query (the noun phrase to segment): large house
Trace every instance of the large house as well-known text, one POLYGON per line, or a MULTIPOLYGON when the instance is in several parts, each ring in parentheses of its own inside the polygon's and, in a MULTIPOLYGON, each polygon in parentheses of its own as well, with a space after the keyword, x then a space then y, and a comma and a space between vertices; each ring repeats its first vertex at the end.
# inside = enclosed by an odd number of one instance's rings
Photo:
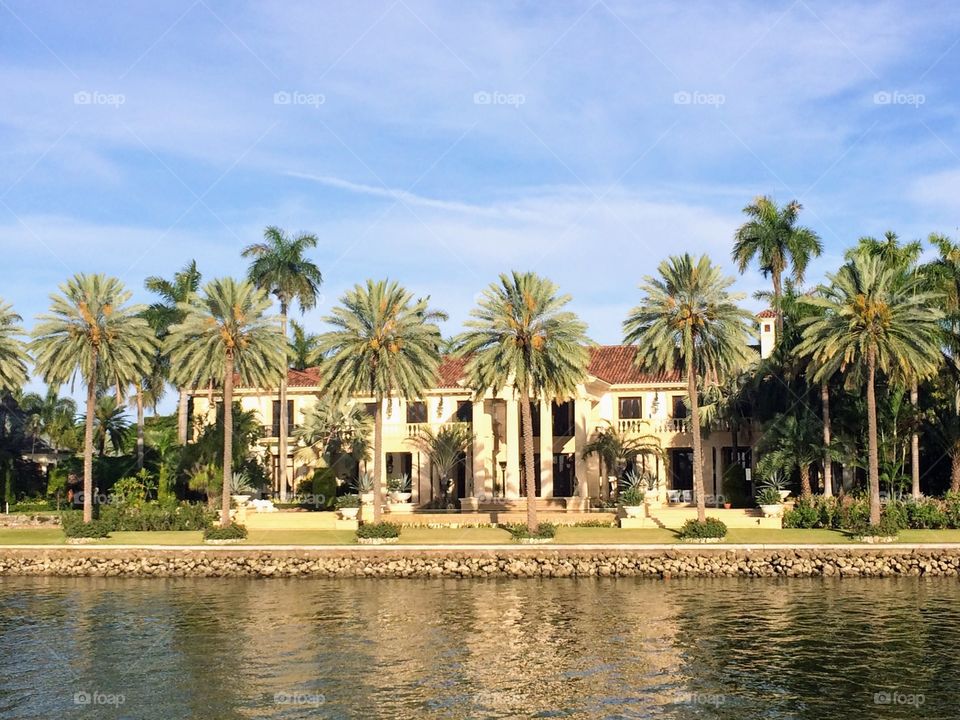
MULTIPOLYGON (((535 482, 539 498, 580 498, 601 496, 601 464, 595 455, 584 457, 584 448, 597 432, 611 425, 624 433, 655 436, 663 451, 658 455, 639 456, 636 461, 642 470, 657 475, 663 490, 692 490, 692 440, 686 402, 686 387, 678 372, 653 374, 641 372, 635 364, 635 346, 601 346, 591 348, 587 376, 572 399, 561 402, 542 402, 534 405, 535 482)), ((385 479, 409 475, 414 504, 428 504, 439 496, 439 480, 430 470, 428 460, 413 441, 425 426, 436 429, 447 423, 467 423, 474 439, 452 479, 456 498, 520 498, 523 493, 519 401, 512 391, 506 390, 478 399, 463 378, 464 360, 448 357, 441 363, 437 385, 412 402, 397 398, 384 401, 383 443, 385 479)), ((749 468, 751 436, 748 423, 734 439, 728 429, 714 428, 703 440, 705 493, 721 495, 723 472, 734 460, 735 447, 741 464, 749 468)), ((241 408, 257 412, 265 429, 259 448, 272 471, 277 492, 279 405, 275 391, 239 386, 234 391, 241 408)), ((317 369, 288 371, 288 413, 291 435, 306 409, 316 403, 321 391, 317 369)), ((312 472, 311 459, 298 451, 296 440, 292 439, 285 463, 293 487, 312 472)), ((191 397, 192 422, 196 425, 215 418, 211 404, 219 398, 203 390, 191 397)), ((772 313, 760 314, 761 355, 768 356, 774 340, 772 313)), ((373 408, 373 397, 355 397, 353 401, 373 408)))

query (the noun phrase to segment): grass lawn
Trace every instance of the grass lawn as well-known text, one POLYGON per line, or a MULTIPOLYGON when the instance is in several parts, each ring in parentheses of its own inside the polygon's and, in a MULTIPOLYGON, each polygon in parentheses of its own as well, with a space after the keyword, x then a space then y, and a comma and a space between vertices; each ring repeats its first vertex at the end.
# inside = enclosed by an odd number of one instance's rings
POLYGON ((58 528, 18 528, 14 529, 0 529, 0 545, 19 545, 42 544, 59 544, 64 542, 64 536, 62 531, 58 528))
POLYGON ((347 530, 296 530, 267 529, 263 530, 250 530, 247 539, 244 544, 255 545, 340 545, 351 544, 355 542, 355 535, 353 531, 347 530))
POLYGON ((202 544, 202 531, 166 531, 122 532, 113 532, 103 542, 104 544, 119 545, 193 545, 202 544))
POLYGON ((407 527, 403 529, 398 542, 402 544, 495 544, 512 543, 512 538, 505 529, 490 527, 444 528, 407 527))

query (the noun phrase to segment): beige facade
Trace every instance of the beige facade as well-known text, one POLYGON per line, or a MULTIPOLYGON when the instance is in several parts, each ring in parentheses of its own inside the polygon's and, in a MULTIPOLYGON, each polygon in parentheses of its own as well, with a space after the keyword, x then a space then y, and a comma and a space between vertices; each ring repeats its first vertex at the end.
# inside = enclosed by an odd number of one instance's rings
MULTIPOLYGON (((545 498, 601 496, 601 465, 595 456, 584 458, 583 449, 599 430, 612 425, 622 432, 657 437, 664 454, 662 458, 651 455, 638 458, 637 464, 660 478, 662 489, 690 489, 692 480, 692 440, 686 415, 686 389, 677 374, 648 375, 638 371, 634 365, 635 349, 626 345, 592 348, 588 377, 572 398, 562 402, 539 402, 535 414, 535 455, 539 496, 545 498)), ((452 485, 455 497, 518 498, 523 494, 519 400, 510 390, 478 399, 461 380, 462 361, 448 359, 442 364, 439 385, 410 403, 397 397, 383 402, 383 480, 409 473, 414 503, 427 504, 439 493, 439 481, 430 470, 427 459, 412 440, 426 425, 435 430, 447 423, 468 423, 475 438, 452 485)), ((278 457, 276 392, 238 387, 235 399, 243 409, 256 411, 265 429, 259 450, 275 472, 278 457)), ((703 440, 705 494, 722 495, 721 475, 734 443, 729 431, 717 429, 703 440)), ((316 402, 321 392, 316 370, 290 371, 288 400, 292 405, 291 421, 294 427, 302 420, 303 412, 316 402)), ((287 474, 297 483, 311 474, 312 465, 297 454, 297 442, 291 440, 287 474)), ((192 422, 196 424, 213 421, 208 392, 201 392, 192 397, 192 422)), ((742 451, 750 447, 750 430, 740 430, 737 445, 742 451)), ((373 398, 356 397, 352 402, 371 405, 373 398)), ((365 468, 372 472, 372 461, 365 468)))

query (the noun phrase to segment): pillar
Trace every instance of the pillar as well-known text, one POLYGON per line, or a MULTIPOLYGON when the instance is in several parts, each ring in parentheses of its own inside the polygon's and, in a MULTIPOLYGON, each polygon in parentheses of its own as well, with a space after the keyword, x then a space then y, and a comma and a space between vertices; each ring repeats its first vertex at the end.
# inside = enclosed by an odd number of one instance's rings
POLYGON ((540 400, 540 445, 539 449, 540 457, 540 497, 553 497, 553 451, 554 447, 552 431, 552 402, 540 400))
POLYGON ((574 405, 575 419, 575 476, 577 481, 576 494, 581 497, 589 497, 591 490, 588 471, 588 462, 583 456, 583 448, 588 444, 588 423, 590 404, 589 399, 577 397, 574 405))
POLYGON ((506 443, 507 459, 505 489, 504 497, 515 499, 520 497, 520 445, 521 441, 519 411, 519 404, 516 398, 506 399, 506 443))
POLYGON ((479 496, 492 497, 493 493, 493 473, 497 472, 493 455, 493 438, 492 419, 484 410, 484 400, 473 401, 472 412, 472 431, 474 436, 471 450, 472 460, 472 486, 471 495, 475 497, 479 496))

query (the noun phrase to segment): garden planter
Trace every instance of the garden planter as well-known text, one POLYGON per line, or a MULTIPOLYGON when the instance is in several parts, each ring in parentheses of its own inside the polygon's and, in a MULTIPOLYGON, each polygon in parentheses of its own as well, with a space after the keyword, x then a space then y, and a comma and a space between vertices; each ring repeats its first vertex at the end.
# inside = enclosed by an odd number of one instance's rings
POLYGON ((359 512, 359 507, 351 507, 349 508, 341 508, 337 511, 342 519, 357 519, 359 512))
POLYGON ((368 492, 366 493, 361 493, 360 496, 361 503, 368 505, 372 505, 374 500, 374 492, 368 492))
POLYGON ((728 510, 732 508, 732 504, 728 502, 724 503, 723 504, 723 508, 728 510))
POLYGON ((622 506, 623 512, 627 518, 633 518, 642 517, 644 514, 644 506, 622 506))
POLYGON ((780 490, 779 492, 782 500, 784 500, 784 501, 788 498, 790 494, 790 490, 780 490))
POLYGON ((395 514, 409 514, 413 512, 414 504, 409 502, 393 502, 387 503, 386 508, 387 512, 395 514))
POLYGON ((778 504, 776 505, 761 505, 760 508, 764 517, 777 517, 781 515, 783 511, 783 504, 778 504))
POLYGON ((231 496, 235 504, 239 507, 245 507, 249 501, 251 496, 246 494, 238 494, 231 496))
POLYGON ((409 503, 413 493, 407 492, 392 492, 390 495, 391 502, 397 504, 409 503))

